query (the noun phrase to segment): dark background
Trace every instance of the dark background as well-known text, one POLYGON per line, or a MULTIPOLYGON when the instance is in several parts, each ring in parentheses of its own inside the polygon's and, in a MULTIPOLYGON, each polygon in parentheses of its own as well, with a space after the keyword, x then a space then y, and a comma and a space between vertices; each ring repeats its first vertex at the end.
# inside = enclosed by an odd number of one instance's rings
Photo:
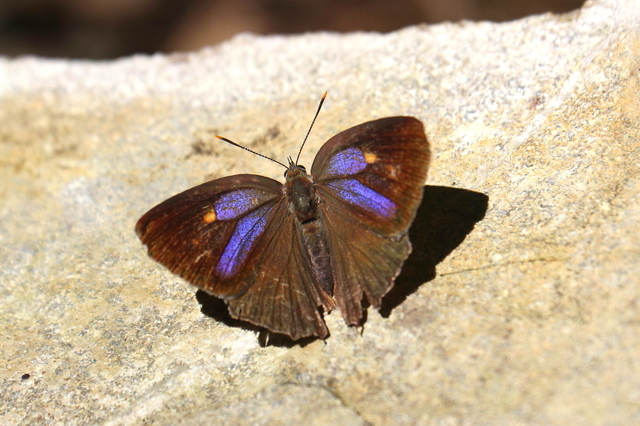
POLYGON ((435 23, 447 21, 472 20, 509 21, 529 15, 547 12, 561 13, 579 8, 585 0, 0 0, 0 55, 8 56, 33 55, 56 57, 107 59, 139 53, 165 52, 195 50, 207 45, 216 44, 238 33, 247 31, 259 34, 290 34, 324 30, 342 32, 363 30, 385 32, 420 23, 435 23))

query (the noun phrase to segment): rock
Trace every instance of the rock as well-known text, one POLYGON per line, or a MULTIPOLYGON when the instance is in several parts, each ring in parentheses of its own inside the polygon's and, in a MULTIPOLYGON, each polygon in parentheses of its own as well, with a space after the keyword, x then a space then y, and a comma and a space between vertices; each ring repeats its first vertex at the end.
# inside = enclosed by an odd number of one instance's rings
POLYGON ((640 424, 640 162, 640 60, 640 6, 637 0, 600 0, 566 16, 542 15, 502 24, 468 22, 408 28, 394 33, 310 34, 293 37, 239 36, 227 43, 195 53, 130 57, 108 63, 34 58, 0 59, 0 270, 1 376, 0 423, 7 424, 279 424, 640 424), (218 133, 279 160, 296 154, 323 91, 330 92, 301 160, 309 166, 319 146, 334 133, 360 122, 389 115, 413 115, 423 121, 434 152, 424 203, 429 222, 414 232, 416 253, 438 260, 430 276, 415 263, 403 284, 408 286, 381 315, 371 308, 363 330, 345 327, 338 311, 327 316, 331 338, 289 347, 248 330, 202 314, 194 289, 148 258, 133 229, 138 216, 167 197, 209 179, 237 173, 256 173, 280 179, 282 168, 215 140, 218 133), (439 240, 423 242, 427 234, 439 240))

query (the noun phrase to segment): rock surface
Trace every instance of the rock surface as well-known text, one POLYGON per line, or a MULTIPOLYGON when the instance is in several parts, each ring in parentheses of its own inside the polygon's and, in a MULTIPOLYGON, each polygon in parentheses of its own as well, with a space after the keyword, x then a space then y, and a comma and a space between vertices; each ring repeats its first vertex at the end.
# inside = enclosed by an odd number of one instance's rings
MULTIPOLYGON (((637 0, 588 1, 582 10, 563 16, 543 15, 508 23, 463 23, 409 28, 390 34, 312 34, 296 37, 240 36, 227 43, 195 53, 133 57, 111 62, 83 62, 32 58, 0 59, 0 394, 0 424, 367 424, 371 425, 458 424, 640 424, 640 79, 640 6, 637 0), (346 327, 337 311, 326 317, 332 337, 300 346, 262 345, 254 331, 233 327, 202 314, 192 288, 149 259, 132 230, 140 214, 167 197, 207 179, 247 172, 281 178, 281 168, 213 139, 219 133, 280 160, 296 152, 324 90, 330 94, 301 160, 309 166, 320 144, 338 131, 367 120, 390 115, 414 115, 423 121, 434 152, 425 201, 435 194, 483 193, 489 200, 483 220, 435 267, 435 277, 405 293, 402 300, 383 317, 371 308, 363 331, 346 327)), ((463 197, 434 218, 468 218, 463 197)), ((436 220, 428 226, 447 243, 449 228, 436 220)))

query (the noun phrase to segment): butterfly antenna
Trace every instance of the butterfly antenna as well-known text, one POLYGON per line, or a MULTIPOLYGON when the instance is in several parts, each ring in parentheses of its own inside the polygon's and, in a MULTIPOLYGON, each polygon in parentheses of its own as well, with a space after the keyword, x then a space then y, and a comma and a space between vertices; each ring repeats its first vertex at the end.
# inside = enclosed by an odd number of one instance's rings
POLYGON ((217 138, 230 144, 237 147, 256 155, 269 160, 278 164, 288 169, 289 167, 278 161, 272 158, 252 150, 248 148, 238 144, 224 137, 217 135, 216 136, 217 138))
POLYGON ((296 158, 295 164, 297 165, 300 156, 304 146, 313 126, 324 102, 327 95, 327 94, 326 90, 321 99, 318 107, 314 117, 307 133, 300 148, 299 152, 296 158))

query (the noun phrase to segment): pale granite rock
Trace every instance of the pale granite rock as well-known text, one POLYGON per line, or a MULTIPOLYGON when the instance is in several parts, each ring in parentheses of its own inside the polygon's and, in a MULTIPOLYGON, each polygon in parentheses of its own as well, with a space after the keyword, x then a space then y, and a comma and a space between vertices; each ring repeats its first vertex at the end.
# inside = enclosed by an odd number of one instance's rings
MULTIPOLYGON (((240 36, 227 43, 195 53, 133 57, 111 62, 86 62, 30 58, 0 59, 0 388, 0 424, 364 424, 377 425, 482 424, 640 424, 640 42, 639 0, 588 1, 582 10, 563 16, 543 15, 508 23, 461 23, 409 28, 390 34, 311 34, 295 37, 240 36), (192 288, 149 259, 132 230, 138 217, 158 201, 208 179, 246 171, 281 178, 282 168, 213 139, 219 133, 281 160, 296 152, 324 90, 330 94, 301 160, 309 166, 320 143, 340 130, 369 119, 405 113, 424 121, 434 154, 425 199, 441 209, 418 235, 440 235, 421 249, 440 248, 435 278, 406 292, 383 318, 371 308, 363 331, 346 327, 337 311, 326 317, 333 336, 301 346, 261 346, 255 332, 223 323, 202 314, 192 288), (458 219, 479 220, 474 192, 488 196, 487 212, 462 243, 448 233, 458 219)), ((416 265, 413 278, 429 272, 416 265)))

